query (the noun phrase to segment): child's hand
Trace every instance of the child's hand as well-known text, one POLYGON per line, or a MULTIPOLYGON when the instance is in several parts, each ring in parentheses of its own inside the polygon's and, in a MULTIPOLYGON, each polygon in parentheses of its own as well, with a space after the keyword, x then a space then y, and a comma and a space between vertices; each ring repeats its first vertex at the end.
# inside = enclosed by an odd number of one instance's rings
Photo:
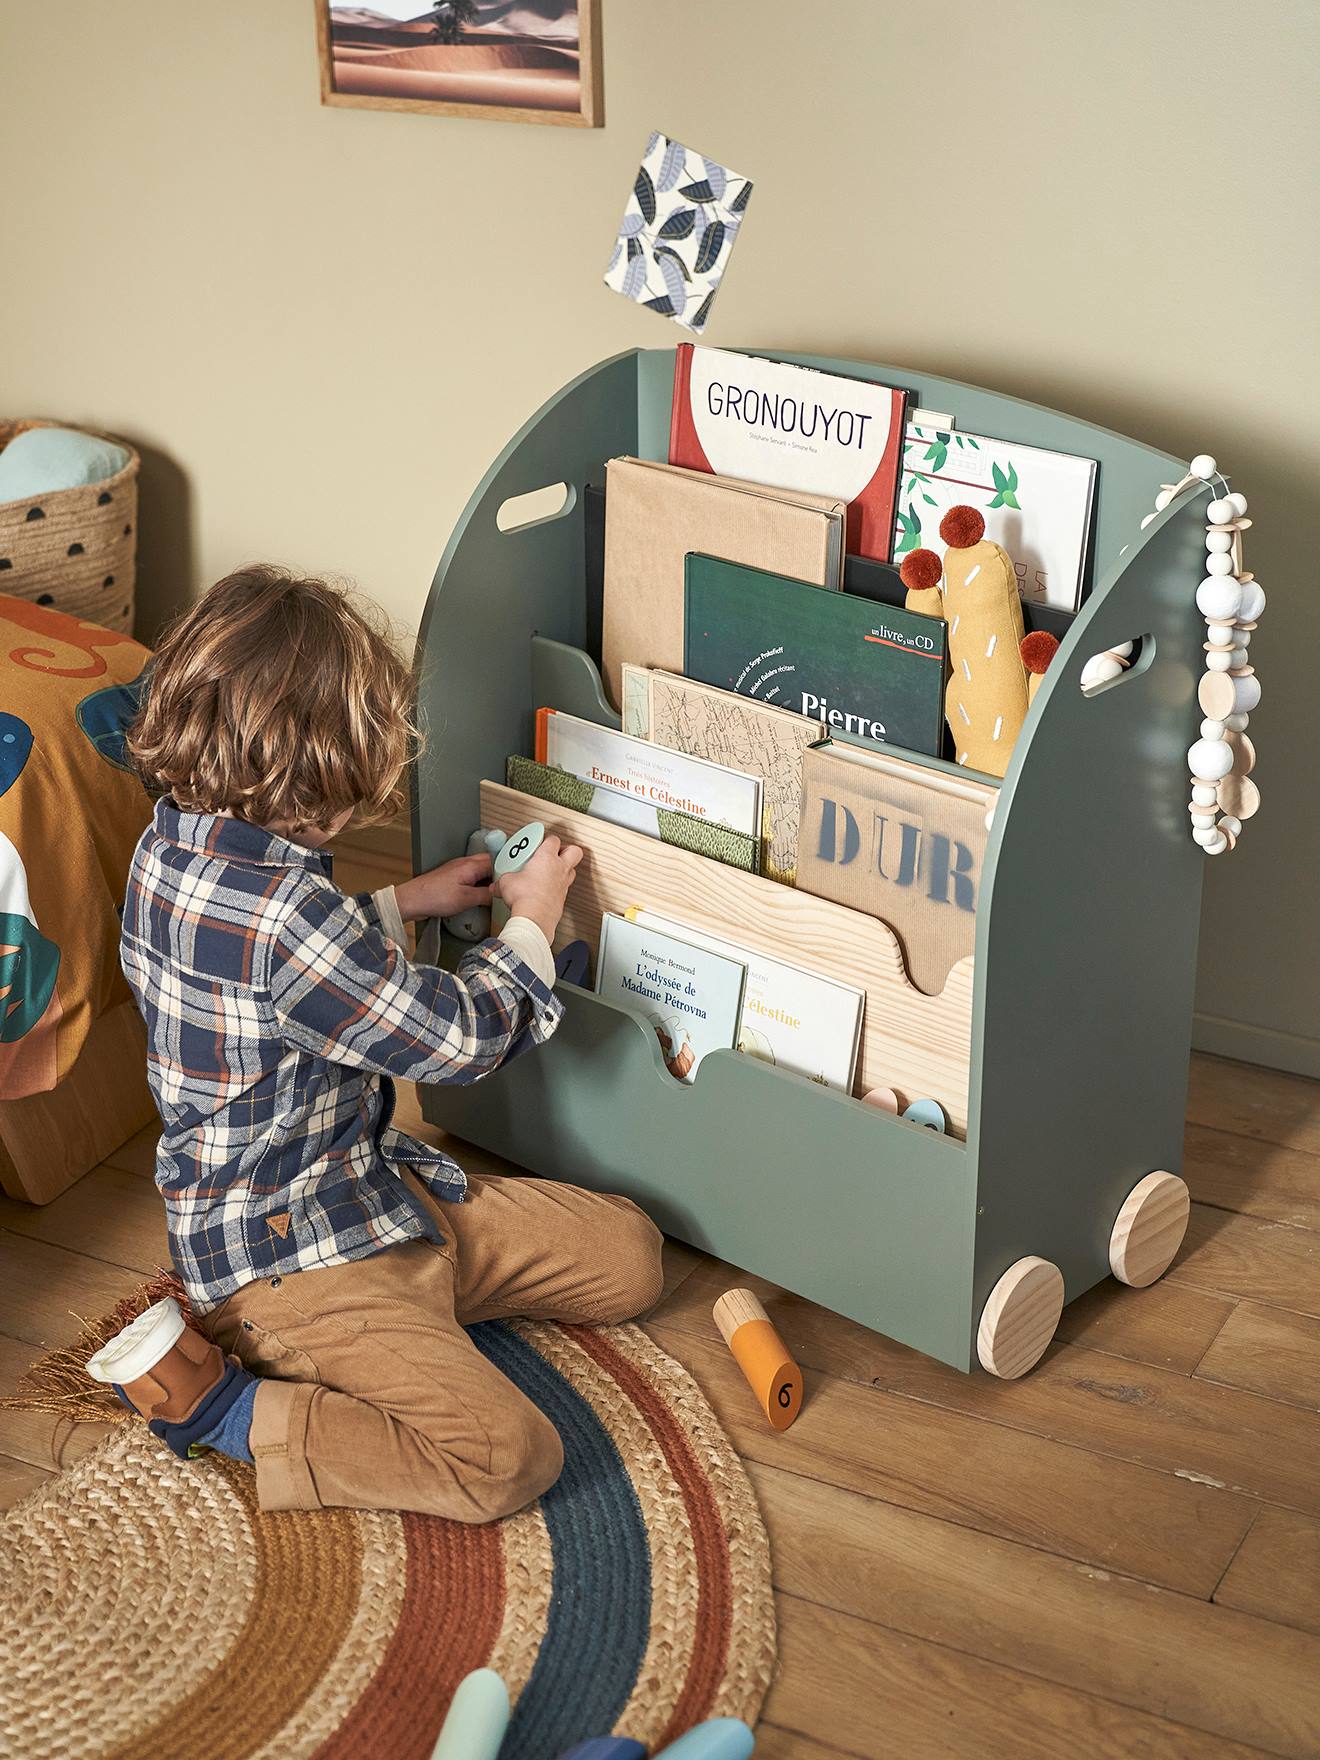
POLYGON ((484 852, 457 858, 396 886, 396 899, 401 915, 405 921, 428 917, 456 916, 469 909, 490 905, 493 891, 491 880, 493 864, 491 856, 484 852))
POLYGON ((562 845, 558 836, 546 835, 535 853, 522 868, 502 876, 495 888, 512 914, 528 918, 541 928, 547 940, 552 942, 583 851, 576 845, 562 845))

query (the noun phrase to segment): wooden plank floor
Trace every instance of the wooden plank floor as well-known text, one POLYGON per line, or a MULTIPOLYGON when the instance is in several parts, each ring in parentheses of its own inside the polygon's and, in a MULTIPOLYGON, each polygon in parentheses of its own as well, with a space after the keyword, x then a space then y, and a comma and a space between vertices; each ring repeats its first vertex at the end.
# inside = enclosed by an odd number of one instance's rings
MULTIPOLYGON (((669 1248, 667 1293, 647 1324, 654 1337, 695 1375, 746 1460, 771 1531, 782 1659, 759 1734, 758 1755, 773 1760, 875 1760, 1177 1757, 1320 1754, 1320 1084, 1200 1056, 1193 1063, 1185 1171, 1195 1204, 1188 1241, 1164 1281, 1146 1292, 1106 1284, 1066 1309, 1059 1336, 1036 1371, 1018 1384, 961 1376, 814 1306, 675 1243, 669 1248), (761 1421, 711 1321, 712 1300, 735 1281, 757 1288, 806 1372, 807 1402, 797 1425, 780 1437, 761 1421)), ((0 1200, 0 1387, 7 1391, 30 1360, 137 1283, 165 1255, 159 1205, 151 1181, 152 1133, 142 1133, 56 1202, 40 1210, 0 1200)), ((0 1410, 0 1502, 14 1502, 49 1476, 43 1424, 0 1410)), ((395 851, 342 851, 336 878, 351 890, 397 878, 395 851)), ((404 1126, 431 1137, 409 1089, 400 1106, 404 1126)), ((469 1167, 496 1165, 459 1148, 469 1167)))

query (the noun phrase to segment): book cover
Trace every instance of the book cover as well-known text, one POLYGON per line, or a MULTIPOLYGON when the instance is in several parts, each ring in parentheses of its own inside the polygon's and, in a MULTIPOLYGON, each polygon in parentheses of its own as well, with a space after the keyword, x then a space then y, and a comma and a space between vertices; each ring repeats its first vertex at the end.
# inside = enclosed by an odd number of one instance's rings
POLYGON ((650 738, 657 744, 698 757, 718 758, 763 778, 761 873, 782 883, 795 885, 798 829, 802 802, 802 753, 824 736, 818 720, 689 678, 656 671, 643 676, 649 681, 647 719, 650 738))
POLYGON ((660 1044, 666 1068, 675 1079, 691 1083, 704 1056, 712 1050, 731 1048, 737 1043, 745 973, 744 964, 608 912, 602 918, 596 977, 596 993, 637 1009, 650 1024, 660 1044))
POLYGON ((999 795, 995 784, 964 771, 951 774, 890 753, 865 750, 834 741, 808 749, 803 758, 803 805, 798 852, 798 887, 881 918, 898 936, 912 983, 925 994, 939 994, 953 965, 974 951, 976 910, 987 837, 986 814, 999 795))
POLYGON ((626 913, 631 921, 690 942, 693 946, 743 962, 746 974, 737 1045, 738 1051, 845 1093, 851 1093, 862 1021, 865 992, 746 948, 639 907, 626 913))
POLYGON ((620 666, 625 663, 683 671, 684 558, 689 551, 708 551, 836 591, 841 582, 846 504, 836 498, 737 482, 652 461, 617 457, 606 462, 607 481, 602 655, 604 684, 613 706, 620 707, 620 666))
POLYGON ((943 737, 946 628, 943 620, 843 594, 821 593, 782 576, 710 556, 692 555, 686 561, 686 674, 703 682, 803 714, 820 724, 824 735, 837 731, 936 755, 943 737))
POLYGON ((1001 545, 1013 561, 1024 600, 1074 611, 1080 602, 1098 466, 1093 460, 952 430, 908 425, 903 450, 902 477, 895 532, 895 557, 922 546, 943 553, 937 527, 950 506, 964 504, 978 507, 986 520, 986 537, 1001 545))
POLYGON ((884 562, 891 559, 906 392, 878 383, 744 354, 683 343, 676 352, 669 452, 670 464, 766 484, 832 494, 847 502, 847 550, 884 562))
POLYGON ((739 232, 753 188, 752 180, 656 131, 652 133, 631 191, 604 279, 607 287, 698 334, 704 330, 739 232))
POLYGON ((763 785, 760 776, 733 768, 728 764, 671 750, 571 714, 545 707, 537 711, 535 758, 540 763, 566 771, 588 783, 621 793, 643 814, 665 809, 758 838, 760 834, 763 785))
POLYGON ((651 807, 613 789, 588 783, 564 770, 555 769, 517 754, 507 759, 506 785, 534 798, 635 830, 668 844, 751 873, 759 872, 760 838, 660 807, 651 807))

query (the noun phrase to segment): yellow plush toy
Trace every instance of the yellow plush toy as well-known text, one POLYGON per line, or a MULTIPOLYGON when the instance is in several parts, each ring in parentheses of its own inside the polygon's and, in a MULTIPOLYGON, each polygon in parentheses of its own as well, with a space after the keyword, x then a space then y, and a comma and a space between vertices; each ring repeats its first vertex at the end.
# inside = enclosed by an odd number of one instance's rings
POLYGON ((1002 778, 1029 705, 1028 668, 1023 656, 1024 628, 1021 601, 1013 563, 1002 547, 984 537, 985 519, 975 508, 959 505, 946 512, 938 530, 948 548, 942 565, 933 550, 917 549, 904 558, 900 571, 908 609, 942 617, 947 621, 951 674, 946 690, 946 714, 959 764, 1002 778))

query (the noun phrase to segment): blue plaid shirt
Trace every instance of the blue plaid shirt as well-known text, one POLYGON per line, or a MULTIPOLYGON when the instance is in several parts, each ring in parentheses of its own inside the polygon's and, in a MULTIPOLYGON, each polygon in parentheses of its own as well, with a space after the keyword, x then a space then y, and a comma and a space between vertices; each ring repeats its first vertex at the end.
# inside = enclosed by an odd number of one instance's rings
POLYGON ((385 933, 372 895, 347 897, 333 885, 329 857, 239 820, 187 812, 162 799, 132 859, 123 924, 121 963, 149 1028, 149 1079, 163 1123, 155 1175, 166 1202, 172 1257, 192 1303, 204 1312, 250 1281, 354 1259, 417 1236, 437 1238, 432 1220, 398 1175, 404 1163, 441 1199, 462 1200, 467 1186, 452 1158, 393 1129, 394 1078, 467 1083, 554 1032, 563 1005, 506 943, 491 938, 464 955, 456 974, 411 963, 385 933))

